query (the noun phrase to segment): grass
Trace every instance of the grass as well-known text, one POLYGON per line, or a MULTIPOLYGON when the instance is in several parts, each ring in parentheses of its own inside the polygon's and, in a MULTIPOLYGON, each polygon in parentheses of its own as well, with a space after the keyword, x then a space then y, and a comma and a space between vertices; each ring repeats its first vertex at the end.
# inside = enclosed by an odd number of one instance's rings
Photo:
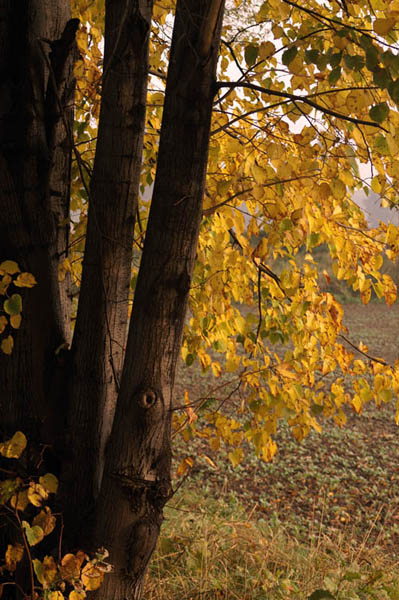
POLYGON ((375 547, 369 547, 367 534, 362 543, 354 543, 350 535, 339 533, 332 537, 323 533, 317 522, 309 522, 307 539, 302 541, 285 528, 283 523, 277 519, 256 518, 255 512, 243 507, 233 494, 229 500, 217 498, 207 492, 200 492, 192 486, 176 494, 166 510, 166 520, 156 555, 152 561, 145 597, 151 600, 212 600, 282 600, 330 597, 339 600, 361 599, 398 600, 399 594, 398 561, 375 547), (322 596, 320 589, 331 594, 322 596))

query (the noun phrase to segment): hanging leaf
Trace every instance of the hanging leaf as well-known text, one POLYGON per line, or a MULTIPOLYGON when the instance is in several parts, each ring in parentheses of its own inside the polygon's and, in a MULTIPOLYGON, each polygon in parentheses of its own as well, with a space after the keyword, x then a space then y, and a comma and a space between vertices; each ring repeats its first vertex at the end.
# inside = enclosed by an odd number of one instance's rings
POLYGON ((10 334, 9 336, 1 341, 1 343, 0 347, 4 354, 10 355, 12 352, 14 344, 14 340, 10 334))
POLYGON ((341 68, 342 67, 338 66, 334 68, 329 75, 328 79, 330 84, 333 85, 338 81, 341 76, 341 68))
POLYGON ((57 566, 53 557, 51 556, 45 556, 42 563, 39 559, 34 559, 33 562, 34 570, 38 580, 43 586, 44 589, 48 589, 55 579, 57 575, 57 566))
POLYGON ((378 35, 385 35, 391 31, 395 25, 396 21, 394 18, 376 18, 373 24, 373 28, 374 32, 378 35))
POLYGON ((0 335, 3 332, 6 327, 8 323, 8 322, 7 318, 3 315, 1 315, 0 318, 0 335))
POLYGON ((22 521, 22 525, 24 529, 26 538, 30 546, 34 546, 43 540, 44 536, 44 533, 40 526, 34 525, 36 526, 31 527, 27 521, 22 521))
POLYGON ((295 46, 293 46, 282 53, 282 63, 287 66, 292 62, 298 53, 298 48, 295 46))
POLYGON ((89 562, 85 566, 82 571, 81 579, 87 591, 91 591, 95 590, 99 588, 102 582, 104 577, 104 573, 97 568, 96 566, 89 562))
POLYGON ((14 294, 4 302, 3 306, 6 313, 10 315, 14 315, 19 314, 22 310, 22 297, 18 294, 14 294))
POLYGON ((43 500, 47 499, 48 495, 46 491, 43 486, 37 483, 31 482, 28 489, 28 499, 34 506, 39 507, 42 505, 43 500))
POLYGON ((32 524, 40 527, 44 531, 44 535, 48 535, 54 530, 56 523, 56 518, 51 512, 50 508, 47 506, 45 506, 44 509, 39 512, 34 518, 32 524))
POLYGON ((19 458, 26 447, 27 443, 26 436, 22 432, 18 431, 13 436, 11 439, 7 441, 0 444, 0 454, 7 458, 19 458))
POLYGON ((245 47, 245 59, 248 67, 252 67, 255 63, 257 59, 259 52, 259 47, 252 44, 249 45, 245 47))
POLYGON ((20 272, 19 266, 16 262, 9 260, 5 260, 7 261, 3 261, 0 265, 0 272, 6 273, 10 275, 20 272))
POLYGON ((378 123, 382 123, 388 116, 389 112, 389 108, 386 102, 375 105, 369 111, 369 115, 372 120, 378 123))
POLYGON ((69 553, 62 558, 61 563, 60 569, 61 575, 64 580, 71 581, 80 577, 80 570, 82 562, 78 556, 69 553))
POLYGON ((17 563, 21 561, 23 557, 24 553, 24 548, 22 544, 18 543, 14 545, 8 545, 7 550, 5 554, 5 564, 8 571, 13 572, 15 571, 17 563))
POLYGON ((10 318, 10 322, 11 326, 15 329, 18 329, 20 326, 22 319, 21 314, 17 314, 15 315, 11 315, 10 318))
POLYGON ((24 273, 20 273, 14 281, 14 285, 18 287, 22 287, 31 288, 37 284, 37 282, 35 278, 32 274, 27 272, 22 272, 24 273))
POLYGON ((58 488, 58 480, 56 476, 50 473, 47 473, 39 478, 39 483, 44 487, 47 492, 52 493, 56 493, 58 488))
POLYGON ((83 599, 87 596, 86 595, 85 591, 81 590, 72 590, 69 595, 69 600, 85 600, 83 599))

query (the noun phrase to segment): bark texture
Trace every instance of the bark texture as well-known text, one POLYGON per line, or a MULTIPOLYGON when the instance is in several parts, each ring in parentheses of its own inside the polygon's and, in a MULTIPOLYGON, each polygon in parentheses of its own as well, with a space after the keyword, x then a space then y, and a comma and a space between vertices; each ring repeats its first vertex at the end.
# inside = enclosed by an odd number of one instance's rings
POLYGON ((98 493, 103 468, 102 459, 105 441, 110 433, 118 390, 127 335, 128 308, 133 239, 141 167, 148 71, 148 49, 153 0, 107 0, 106 5, 104 71, 100 120, 94 168, 90 189, 88 223, 78 313, 72 348, 72 369, 69 395, 71 404, 68 423, 70 455, 65 458, 63 473, 63 494, 67 501, 65 519, 70 534, 75 526, 79 534, 89 514, 93 512, 93 502, 98 493), (80 519, 76 518, 76 506, 83 506, 80 519))
POLYGON ((117 599, 139 599, 147 565, 156 544, 162 520, 163 506, 171 496, 170 467, 171 455, 170 438, 172 401, 176 363, 179 353, 201 216, 202 201, 204 190, 210 125, 223 7, 223 0, 179 0, 177 5, 154 190, 142 261, 136 289, 120 392, 111 435, 107 447, 104 476, 97 508, 96 540, 110 551, 110 559, 115 567, 114 574, 107 577, 99 592, 100 597, 117 599))
MULTIPOLYGON (((70 169, 73 88, 73 64, 75 56, 74 38, 77 22, 70 19, 70 4, 64 0, 37 0, 17 2, 5 0, 0 9, 0 260, 9 259, 17 261, 22 269, 34 274, 40 285, 23 292, 24 304, 22 325, 15 336, 15 345, 11 357, 0 353, 0 404, 2 427, 10 434, 18 427, 29 436, 56 445, 59 431, 50 414, 60 412, 61 406, 56 407, 52 391, 63 376, 63 369, 57 363, 55 351, 60 344, 69 341, 70 336, 67 288, 58 283, 58 263, 67 256, 68 226, 64 221, 69 215, 69 178, 64 176, 70 169)), ((62 394, 55 401, 62 405, 62 394)))

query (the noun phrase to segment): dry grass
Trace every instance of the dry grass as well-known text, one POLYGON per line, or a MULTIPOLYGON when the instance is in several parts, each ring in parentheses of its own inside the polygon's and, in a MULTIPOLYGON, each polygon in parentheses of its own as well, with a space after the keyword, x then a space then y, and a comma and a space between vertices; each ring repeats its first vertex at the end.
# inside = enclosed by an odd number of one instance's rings
POLYGON ((255 510, 249 511, 240 506, 234 497, 228 502, 201 495, 187 489, 172 500, 166 511, 166 520, 157 552, 152 562, 145 597, 151 600, 220 600, 305 600, 309 598, 333 598, 337 600, 399 600, 399 563, 378 548, 367 546, 367 534, 361 543, 354 544, 349 533, 338 532, 334 538, 325 535, 318 524, 309 523, 308 541, 301 541, 276 520, 267 522, 256 518, 255 510), (329 592, 331 596, 321 595, 321 590, 329 592))

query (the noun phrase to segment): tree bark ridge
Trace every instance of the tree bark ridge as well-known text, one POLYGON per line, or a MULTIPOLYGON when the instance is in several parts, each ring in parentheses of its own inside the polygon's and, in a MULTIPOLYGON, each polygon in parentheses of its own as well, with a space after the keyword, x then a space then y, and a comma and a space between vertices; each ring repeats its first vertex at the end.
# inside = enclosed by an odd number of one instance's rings
POLYGON ((171 451, 170 441, 174 378, 180 348, 201 217, 205 180, 211 116, 223 5, 219 0, 201 2, 186 0, 177 3, 154 190, 140 270, 136 288, 121 385, 112 432, 107 447, 104 477, 97 508, 96 538, 110 550, 110 560, 116 566, 115 573, 107 577, 99 593, 101 597, 120 599, 140 597, 146 567, 154 549, 163 517, 163 507, 172 494, 170 475, 171 451), (204 24, 211 22, 217 6, 217 17, 210 36, 204 24))

